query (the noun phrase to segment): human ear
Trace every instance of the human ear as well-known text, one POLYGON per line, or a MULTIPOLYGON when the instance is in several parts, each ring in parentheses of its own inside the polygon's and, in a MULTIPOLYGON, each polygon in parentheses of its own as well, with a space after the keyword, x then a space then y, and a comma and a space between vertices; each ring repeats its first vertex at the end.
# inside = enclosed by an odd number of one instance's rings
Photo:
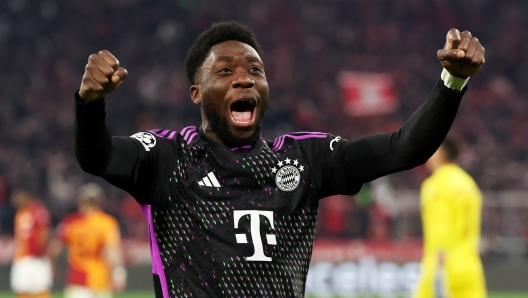
POLYGON ((190 88, 190 92, 191 98, 194 104, 198 105, 201 104, 202 93, 201 86, 199 85, 192 85, 190 88))

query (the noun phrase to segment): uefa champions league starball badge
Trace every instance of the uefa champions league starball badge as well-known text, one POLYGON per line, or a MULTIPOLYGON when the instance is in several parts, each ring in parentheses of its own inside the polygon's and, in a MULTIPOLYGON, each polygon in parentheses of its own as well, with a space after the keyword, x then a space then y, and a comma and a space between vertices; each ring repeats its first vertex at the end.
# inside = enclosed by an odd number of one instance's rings
POLYGON ((150 151, 150 148, 153 148, 156 144, 156 138, 151 133, 145 132, 139 132, 129 137, 136 139, 142 144, 146 151, 150 151))
POLYGON ((272 171, 276 176, 275 180, 277 187, 283 191, 291 191, 295 190, 298 186, 300 182, 300 173, 304 170, 304 166, 300 165, 297 160, 292 160, 287 158, 283 161, 279 161, 277 165, 278 169, 275 167, 272 168, 272 171))

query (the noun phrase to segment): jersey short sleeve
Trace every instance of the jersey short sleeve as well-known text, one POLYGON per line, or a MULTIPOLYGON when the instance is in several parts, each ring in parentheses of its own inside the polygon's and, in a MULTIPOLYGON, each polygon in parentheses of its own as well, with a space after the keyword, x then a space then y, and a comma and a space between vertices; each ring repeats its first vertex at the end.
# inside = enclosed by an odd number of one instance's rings
POLYGON ((319 191, 321 198, 337 194, 354 195, 360 190, 362 183, 355 181, 346 181, 344 171, 344 165, 342 161, 349 141, 338 136, 330 134, 325 134, 325 137, 319 138, 309 138, 299 141, 301 148, 306 156, 311 167, 311 172, 319 191))
MULTIPOLYGON (((125 189, 141 204, 157 204, 159 196, 164 191, 164 187, 169 181, 172 168, 177 159, 177 155, 176 144, 173 139, 165 138, 154 132, 145 131, 133 134, 129 138, 134 141, 138 148, 138 158, 133 176, 133 182, 130 189, 125 189)), ((173 132, 169 133, 174 136, 173 132)))
POLYGON ((70 241, 71 233, 71 228, 73 223, 79 220, 82 220, 82 215, 78 214, 79 213, 75 213, 70 215, 69 215, 58 224, 55 230, 55 235, 57 239, 64 243, 68 243, 70 241))

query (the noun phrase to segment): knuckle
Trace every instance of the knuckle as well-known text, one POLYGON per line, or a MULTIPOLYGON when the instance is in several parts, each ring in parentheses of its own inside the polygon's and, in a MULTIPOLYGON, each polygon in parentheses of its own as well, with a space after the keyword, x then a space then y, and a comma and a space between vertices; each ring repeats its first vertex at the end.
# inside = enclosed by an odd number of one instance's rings
POLYGON ((109 52, 108 51, 103 49, 104 50, 101 50, 97 53, 100 54, 108 54, 109 52))
POLYGON ((94 62, 90 62, 86 64, 85 69, 88 71, 93 71, 97 66, 98 65, 94 62))
POLYGON ((85 74, 82 78, 82 82, 87 83, 93 80, 92 76, 90 74, 86 73, 85 74))
POLYGON ((109 63, 108 63, 111 68, 111 73, 109 75, 113 73, 113 72, 119 68, 119 63, 117 61, 113 61, 109 63))
POLYGON ((114 74, 114 70, 111 68, 107 69, 109 68, 105 69, 104 73, 103 73, 105 77, 112 76, 114 74))

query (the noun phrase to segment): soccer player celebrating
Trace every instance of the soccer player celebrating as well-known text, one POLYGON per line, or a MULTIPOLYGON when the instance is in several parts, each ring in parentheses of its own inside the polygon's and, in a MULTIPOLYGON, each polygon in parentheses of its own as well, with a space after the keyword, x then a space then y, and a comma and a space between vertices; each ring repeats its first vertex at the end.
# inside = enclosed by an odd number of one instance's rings
POLYGON ((468 31, 449 30, 445 47, 438 51, 438 57, 445 69, 430 96, 399 131, 350 141, 327 133, 316 132, 288 133, 269 142, 260 136, 261 126, 269 101, 269 91, 261 48, 250 28, 233 21, 214 24, 200 35, 188 53, 185 63, 192 101, 201 108, 202 123, 198 127, 189 126, 179 130, 155 129, 134 134, 129 137, 111 137, 105 122, 105 96, 117 88, 128 74, 107 50, 90 56, 76 99, 75 151, 82 168, 129 192, 141 205, 149 225, 156 297, 302 297, 312 250, 319 198, 335 194, 355 194, 365 182, 424 163, 438 148, 451 126, 464 92, 467 79, 481 68, 484 62, 484 48, 468 31))
POLYGON ((480 232, 482 197, 478 187, 472 178, 455 163, 459 152, 458 146, 454 139, 447 137, 440 147, 426 163, 427 168, 433 173, 422 185, 421 194, 421 211, 424 235, 424 255, 422 261, 421 278, 414 297, 419 298, 449 297, 458 298, 486 298, 485 280, 481 261, 478 252, 480 232))
POLYGON ((50 260, 45 254, 49 239, 50 215, 46 207, 35 198, 29 191, 22 189, 18 189, 13 193, 12 198, 13 205, 18 208, 15 218, 15 235, 14 256, 11 274, 11 288, 17 294, 16 298, 51 298, 50 289, 52 285, 52 269, 50 260))
POLYGON ((115 218, 101 210, 100 204, 104 196, 104 192, 101 187, 94 183, 89 183, 82 186, 79 191, 78 202, 78 212, 65 218, 57 227, 57 236, 50 245, 48 253, 55 260, 66 244, 68 252, 68 270, 64 298, 77 298, 81 297, 92 298, 112 298, 112 290, 122 291, 126 284, 126 271, 123 266, 123 258, 119 228, 118 224, 115 218))

